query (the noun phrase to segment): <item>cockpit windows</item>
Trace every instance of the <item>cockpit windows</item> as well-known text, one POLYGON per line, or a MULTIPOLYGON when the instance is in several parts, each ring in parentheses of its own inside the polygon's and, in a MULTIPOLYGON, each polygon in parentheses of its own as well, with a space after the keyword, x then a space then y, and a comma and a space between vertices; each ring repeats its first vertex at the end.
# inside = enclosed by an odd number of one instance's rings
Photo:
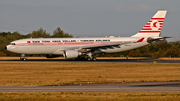
POLYGON ((8 45, 17 45, 15 43, 11 43, 8 45))

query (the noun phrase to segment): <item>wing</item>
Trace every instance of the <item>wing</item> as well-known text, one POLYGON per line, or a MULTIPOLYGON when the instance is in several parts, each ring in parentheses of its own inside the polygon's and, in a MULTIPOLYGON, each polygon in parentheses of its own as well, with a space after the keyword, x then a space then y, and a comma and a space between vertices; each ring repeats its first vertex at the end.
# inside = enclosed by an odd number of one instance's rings
POLYGON ((101 49, 107 49, 120 48, 120 46, 126 44, 133 43, 135 42, 127 42, 123 43, 119 43, 107 44, 93 45, 84 46, 76 47, 72 47, 66 48, 63 50, 84 50, 89 51, 101 49))
POLYGON ((71 47, 67 49, 74 50, 83 50, 83 49, 87 51, 87 50, 92 51, 92 50, 105 49, 109 49, 120 48, 121 45, 123 45, 131 43, 142 42, 145 38, 144 37, 135 42, 128 42, 114 43, 106 44, 92 45, 77 47, 71 47))

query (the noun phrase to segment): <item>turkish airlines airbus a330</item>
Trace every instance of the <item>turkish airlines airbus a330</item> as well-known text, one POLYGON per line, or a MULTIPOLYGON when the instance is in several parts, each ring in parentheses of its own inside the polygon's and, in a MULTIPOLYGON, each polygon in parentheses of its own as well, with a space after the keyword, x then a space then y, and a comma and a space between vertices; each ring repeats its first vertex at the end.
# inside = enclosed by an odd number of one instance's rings
POLYGON ((21 54, 21 60, 26 60, 25 55, 26 54, 32 54, 30 55, 37 54, 45 54, 47 58, 51 58, 56 57, 63 55, 65 59, 75 58, 79 60, 83 57, 88 57, 85 59, 90 60, 94 60, 95 62, 96 58, 95 59, 94 54, 107 53, 113 53, 126 51, 138 48, 149 44, 153 42, 154 41, 162 40, 169 37, 160 37, 160 34, 161 30, 165 17, 167 11, 165 10, 161 10, 156 13, 138 33, 130 37, 115 37, 111 36, 111 37, 91 38, 33 38, 17 40, 12 42, 8 45, 5 47, 8 51, 21 54))

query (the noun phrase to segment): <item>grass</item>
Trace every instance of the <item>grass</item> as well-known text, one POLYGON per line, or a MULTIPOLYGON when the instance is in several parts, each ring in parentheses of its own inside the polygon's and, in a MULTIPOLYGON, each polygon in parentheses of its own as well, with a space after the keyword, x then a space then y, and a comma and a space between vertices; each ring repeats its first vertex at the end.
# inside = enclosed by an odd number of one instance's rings
POLYGON ((110 83, 117 82, 137 82, 170 81, 179 81, 180 79, 180 64, 155 64, 157 65, 149 64, 135 64, 113 63, 58 63, 52 62, 48 63, 44 62, 40 63, 41 62, 0 62, 0 86, 30 86, 51 85, 59 85, 70 84, 91 83, 107 83, 112 82, 110 83))
MULTIPOLYGON (((180 64, 136 64, 114 63, 64 63, 52 62, 48 63, 44 62, 41 63, 37 62, 0 62, 0 86, 27 86, 50 85, 56 85, 73 84, 86 83, 90 82, 95 83, 120 82, 138 82, 159 81, 179 81, 180 69, 180 64)), ((121 100, 126 101, 145 101, 143 100, 150 101, 179 101, 180 97, 180 93, 164 93, 158 92, 160 93, 150 92, 129 92, 131 93, 125 92, 0 92, 0 101, 52 101, 50 100, 57 101, 57 100, 64 101, 117 101, 121 100)))
POLYGON ((65 101, 133 101, 145 101, 143 100, 150 101, 179 101, 180 97, 180 93, 148 93, 150 92, 142 93, 130 93, 122 92, 124 93, 118 92, 0 92, 0 100, 3 101, 40 101, 58 101, 56 100, 65 101))

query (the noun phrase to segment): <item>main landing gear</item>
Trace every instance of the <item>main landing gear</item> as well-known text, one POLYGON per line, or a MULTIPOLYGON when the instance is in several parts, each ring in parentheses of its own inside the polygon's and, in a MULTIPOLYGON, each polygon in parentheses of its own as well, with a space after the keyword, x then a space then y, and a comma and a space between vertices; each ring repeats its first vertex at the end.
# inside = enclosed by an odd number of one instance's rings
POLYGON ((95 58, 91 52, 87 54, 87 60, 90 61, 96 61, 97 60, 96 57, 95 58))
POLYGON ((87 60, 90 61, 96 61, 97 60, 96 57, 87 57, 87 60))
POLYGON ((28 59, 27 58, 26 59, 25 54, 21 54, 20 60, 24 61, 28 59))
POLYGON ((84 56, 80 56, 75 59, 75 60, 88 61, 96 61, 97 60, 96 57, 94 57, 92 53, 89 53, 84 56))
POLYGON ((89 61, 96 61, 97 60, 96 57, 95 58, 91 52, 86 55, 88 56, 87 59, 89 61))
POLYGON ((97 60, 96 57, 91 57, 87 56, 89 57, 79 57, 74 60, 81 61, 96 61, 97 60))

